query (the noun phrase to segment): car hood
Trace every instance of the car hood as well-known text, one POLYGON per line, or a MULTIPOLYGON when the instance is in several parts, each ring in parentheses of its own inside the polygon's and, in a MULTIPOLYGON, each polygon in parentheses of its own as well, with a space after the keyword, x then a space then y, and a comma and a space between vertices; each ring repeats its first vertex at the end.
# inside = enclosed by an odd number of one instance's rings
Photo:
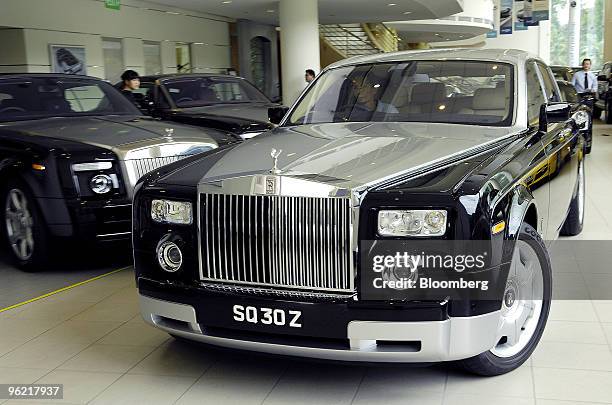
POLYGON ((264 131, 273 127, 268 118, 268 108, 276 106, 279 104, 267 103, 247 103, 243 104, 218 104, 201 107, 182 108, 173 114, 178 115, 187 116, 191 118, 202 118, 206 120, 217 120, 224 123, 223 128, 232 128, 232 130, 240 132, 257 130, 264 131))
POLYGON ((142 144, 182 142, 209 143, 217 145, 212 135, 225 136, 216 130, 188 126, 169 122, 163 122, 145 117, 125 116, 109 116, 95 117, 62 117, 41 119, 33 121, 21 121, 1 124, 22 133, 32 136, 41 136, 84 143, 112 149, 125 149, 136 148, 142 144))
POLYGON ((268 123, 268 108, 277 106, 277 104, 263 102, 265 103, 221 104, 217 104, 208 106, 184 108, 179 109, 181 114, 190 115, 212 115, 223 116, 228 118, 239 119, 268 123))
POLYGON ((517 128, 429 123, 332 123, 280 128, 245 142, 231 149, 206 172, 200 182, 209 183, 229 178, 270 172, 273 167, 271 149, 283 150, 278 159, 278 166, 282 175, 300 177, 341 187, 351 188, 375 185, 448 160, 477 153, 489 144, 496 143, 512 135, 517 128))

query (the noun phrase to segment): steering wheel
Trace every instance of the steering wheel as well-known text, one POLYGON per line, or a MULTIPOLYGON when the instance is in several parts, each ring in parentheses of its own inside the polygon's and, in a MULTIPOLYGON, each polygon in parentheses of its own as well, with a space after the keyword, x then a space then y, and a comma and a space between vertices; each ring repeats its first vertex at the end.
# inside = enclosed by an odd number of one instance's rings
POLYGON ((188 97, 183 97, 179 99, 175 102, 178 104, 184 102, 195 101, 192 98, 188 97))
POLYGON ((16 112, 26 112, 26 110, 24 108, 12 106, 11 107, 7 107, 0 109, 0 113, 11 112, 11 111, 16 112))

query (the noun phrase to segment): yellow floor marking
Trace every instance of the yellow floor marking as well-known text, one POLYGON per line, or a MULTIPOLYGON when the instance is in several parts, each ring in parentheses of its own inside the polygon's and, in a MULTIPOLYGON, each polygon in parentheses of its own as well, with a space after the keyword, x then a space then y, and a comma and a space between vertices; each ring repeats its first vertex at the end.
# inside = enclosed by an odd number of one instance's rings
POLYGON ((67 286, 51 292, 45 294, 10 306, 5 308, 0 309, 0 313, 34 302, 39 300, 71 289, 105 277, 114 274, 132 267, 133 266, 127 266, 122 268, 114 270, 110 272, 92 278, 84 281, 67 286))

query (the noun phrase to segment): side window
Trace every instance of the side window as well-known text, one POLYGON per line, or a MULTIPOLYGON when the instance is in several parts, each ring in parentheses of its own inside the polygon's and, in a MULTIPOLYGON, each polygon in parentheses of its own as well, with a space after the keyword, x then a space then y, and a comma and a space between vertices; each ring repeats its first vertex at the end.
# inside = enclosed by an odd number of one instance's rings
POLYGON ((528 62, 526 66, 526 79, 527 91, 528 113, 528 124, 530 125, 537 124, 539 120, 539 113, 542 104, 546 103, 546 99, 542 90, 536 67, 533 62, 528 62))
POLYGON ((209 86, 216 94, 218 99, 225 102, 248 100, 248 97, 244 96, 238 83, 236 82, 217 82, 219 83, 214 83, 209 86))
POLYGON ((537 63, 543 82, 547 101, 552 102, 560 101, 560 97, 557 91, 554 80, 551 76, 548 69, 543 64, 537 63))
POLYGON ((95 85, 91 85, 87 86, 73 87, 72 88, 65 90, 65 98, 73 112, 87 112, 95 110, 101 107, 106 96, 99 86, 95 85))

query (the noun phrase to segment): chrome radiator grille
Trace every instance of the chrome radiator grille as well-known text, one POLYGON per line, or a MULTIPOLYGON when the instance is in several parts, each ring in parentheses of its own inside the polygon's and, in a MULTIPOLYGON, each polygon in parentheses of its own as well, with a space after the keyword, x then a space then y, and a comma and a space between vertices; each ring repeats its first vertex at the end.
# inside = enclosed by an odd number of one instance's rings
POLYGON ((136 181, 146 174, 150 172, 168 164, 173 163, 189 156, 166 156, 168 157, 163 157, 140 159, 127 160, 126 164, 132 168, 136 181))
POLYGON ((350 207, 349 198, 320 198, 304 197, 201 194, 200 214, 202 279, 237 284, 298 289, 353 292, 350 207))

